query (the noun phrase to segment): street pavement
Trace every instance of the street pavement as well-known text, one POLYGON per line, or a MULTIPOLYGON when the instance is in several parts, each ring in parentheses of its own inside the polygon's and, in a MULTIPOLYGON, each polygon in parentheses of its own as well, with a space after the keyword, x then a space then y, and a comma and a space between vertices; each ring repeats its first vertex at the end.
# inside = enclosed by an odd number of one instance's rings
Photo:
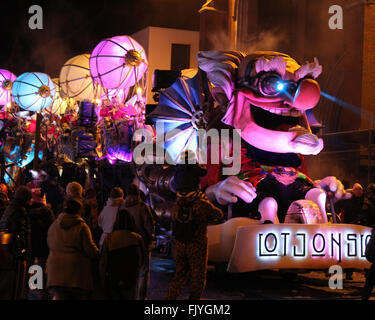
MULTIPOLYGON (((215 273, 213 267, 209 265, 207 276, 207 281, 206 288, 201 299, 208 300, 360 300, 365 281, 364 270, 356 270, 353 275, 353 280, 345 280, 345 275, 344 273, 343 288, 334 290, 329 288, 329 277, 326 270, 304 270, 296 274, 283 271, 273 270, 268 270, 237 274, 224 273, 220 274, 215 273)), ((168 285, 173 276, 174 270, 174 262, 172 258, 166 258, 153 253, 151 264, 151 272, 148 296, 148 300, 164 300, 167 293, 168 285)), ((188 299, 188 288, 186 287, 179 299, 188 299)), ((375 291, 370 299, 375 301, 375 291)))

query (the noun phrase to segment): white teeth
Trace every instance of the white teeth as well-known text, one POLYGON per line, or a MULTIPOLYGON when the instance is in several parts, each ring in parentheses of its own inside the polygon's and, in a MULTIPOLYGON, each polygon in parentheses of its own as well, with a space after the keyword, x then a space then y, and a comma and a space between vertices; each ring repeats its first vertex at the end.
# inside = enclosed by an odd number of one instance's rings
POLYGON ((301 112, 297 110, 283 109, 269 108, 265 107, 261 107, 262 109, 272 113, 281 115, 282 116, 287 116, 298 117, 302 116, 302 114, 301 112))

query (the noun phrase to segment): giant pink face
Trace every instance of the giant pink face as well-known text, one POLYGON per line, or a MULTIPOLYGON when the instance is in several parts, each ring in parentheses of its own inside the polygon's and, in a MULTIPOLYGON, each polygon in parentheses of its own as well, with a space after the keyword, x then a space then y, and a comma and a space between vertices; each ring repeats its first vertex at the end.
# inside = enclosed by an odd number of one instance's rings
POLYGON ((316 136, 312 134, 305 114, 306 110, 314 108, 320 100, 320 86, 314 79, 321 73, 321 67, 316 59, 311 63, 301 66, 294 60, 288 56, 279 53, 263 52, 250 55, 242 61, 238 71, 239 80, 232 103, 222 121, 241 131, 241 135, 244 140, 258 149, 273 152, 284 153, 317 154, 323 149, 323 141, 316 136))

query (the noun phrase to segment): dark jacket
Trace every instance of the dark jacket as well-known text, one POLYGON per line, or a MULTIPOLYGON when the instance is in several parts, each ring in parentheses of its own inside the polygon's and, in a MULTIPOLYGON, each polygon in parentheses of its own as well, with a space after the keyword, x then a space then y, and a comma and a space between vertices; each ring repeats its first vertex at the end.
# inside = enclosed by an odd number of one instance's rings
POLYGON ((41 257, 47 258, 49 253, 49 249, 47 243, 47 237, 49 228, 55 219, 53 211, 42 203, 36 202, 30 207, 29 213, 31 229, 31 252, 32 258, 41 257))
POLYGON ((374 263, 375 261, 375 229, 373 229, 372 232, 370 240, 367 245, 366 248, 365 254, 366 258, 369 262, 374 263))
POLYGON ((53 212, 56 217, 63 211, 63 205, 65 196, 64 189, 59 185, 57 181, 54 180, 50 180, 42 184, 42 197, 45 193, 46 197, 46 203, 51 205, 51 208, 53 212))
POLYGON ((146 203, 141 200, 141 198, 133 195, 128 195, 125 200, 125 202, 121 207, 128 211, 133 217, 135 222, 136 228, 136 232, 141 235, 144 241, 145 246, 149 247, 152 242, 154 234, 154 230, 155 222, 152 216, 151 211, 146 203))
POLYGON ((116 230, 107 235, 103 243, 100 261, 100 274, 103 287, 110 286, 116 286, 121 281, 125 287, 130 288, 136 285, 139 272, 144 261, 145 249, 141 236, 138 234, 129 230, 116 230))
POLYGON ((5 211, 2 216, 0 220, 0 230, 5 231, 12 234, 13 236, 12 246, 8 249, 18 258, 22 258, 23 259, 28 257, 31 251, 31 237, 30 220, 26 209, 24 205, 20 204, 17 200, 12 200, 10 204, 5 211))
POLYGON ((342 213, 341 219, 342 223, 351 224, 363 224, 364 221, 363 210, 364 197, 357 197, 353 196, 349 199, 346 199, 338 201, 335 205, 335 209, 337 213, 342 213))
POLYGON ((2 193, 0 193, 0 220, 2 216, 9 204, 9 201, 6 195, 2 193))

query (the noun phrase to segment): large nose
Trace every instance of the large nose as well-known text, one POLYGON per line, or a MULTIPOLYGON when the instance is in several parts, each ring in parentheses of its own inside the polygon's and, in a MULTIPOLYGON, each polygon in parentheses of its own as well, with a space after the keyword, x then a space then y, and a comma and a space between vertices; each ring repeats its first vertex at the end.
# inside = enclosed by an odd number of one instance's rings
POLYGON ((297 90, 293 100, 293 108, 303 111, 313 108, 317 105, 320 99, 320 87, 317 81, 310 79, 304 79, 300 84, 297 90))

